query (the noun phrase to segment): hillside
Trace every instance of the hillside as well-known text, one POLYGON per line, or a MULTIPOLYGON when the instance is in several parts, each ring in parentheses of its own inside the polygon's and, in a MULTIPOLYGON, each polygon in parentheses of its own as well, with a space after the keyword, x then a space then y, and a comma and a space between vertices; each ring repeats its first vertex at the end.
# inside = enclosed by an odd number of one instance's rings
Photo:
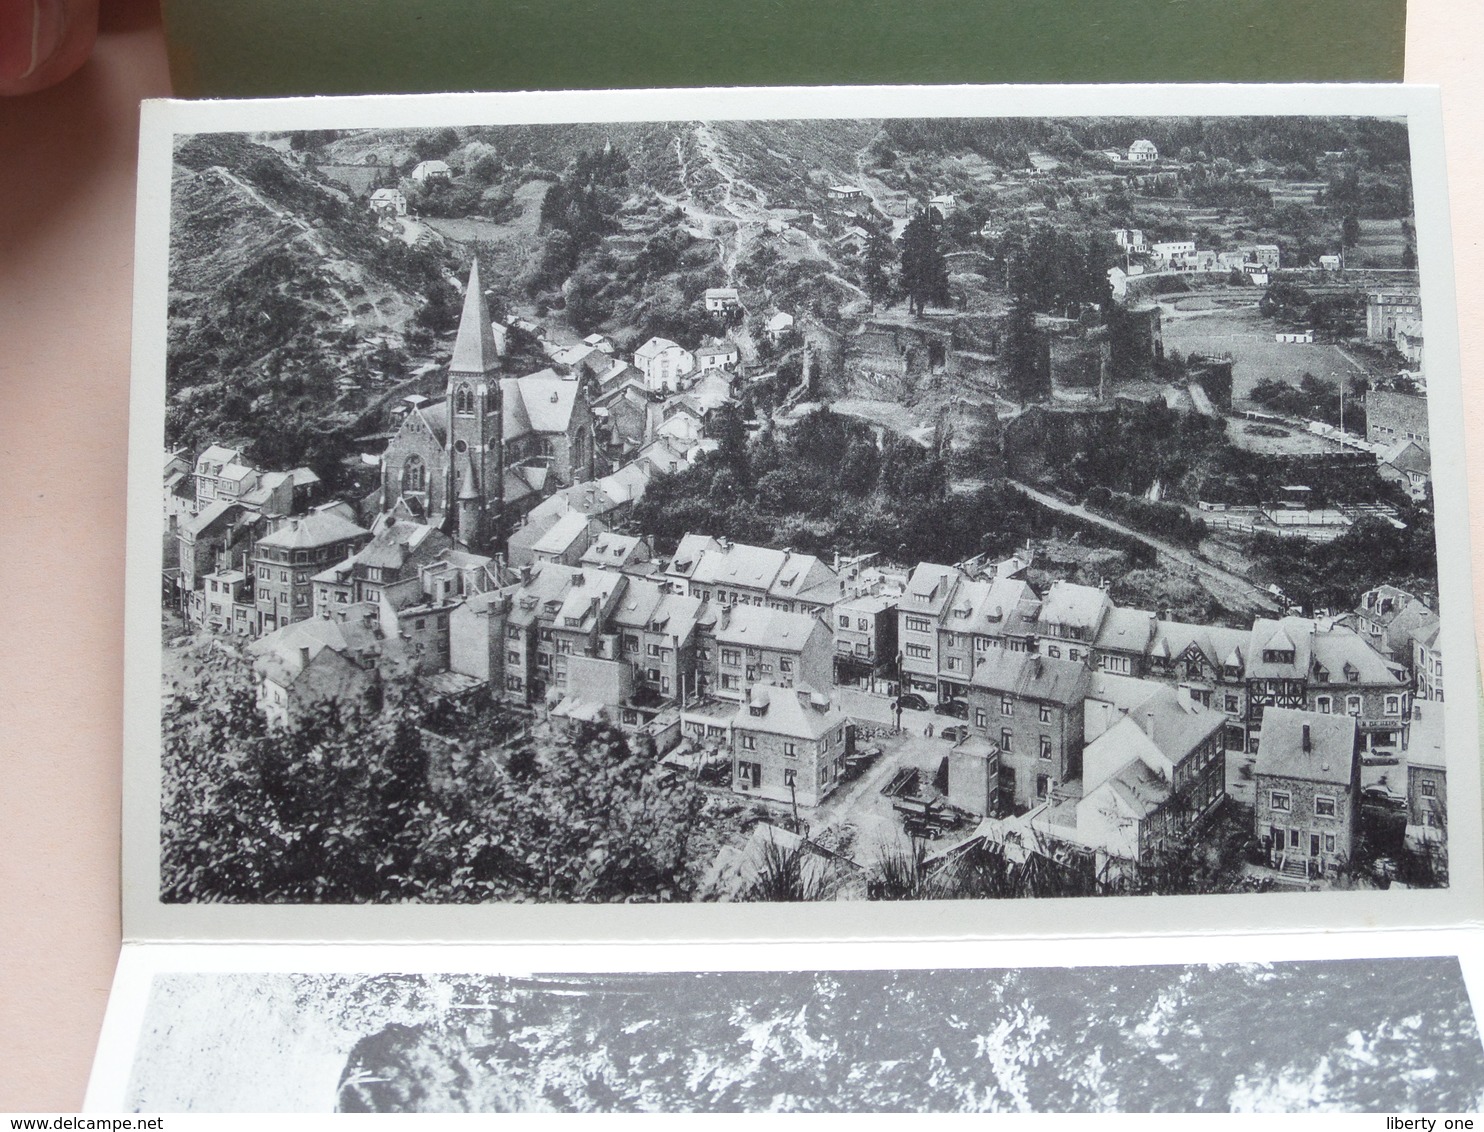
POLYGON ((167 443, 192 446, 227 436, 242 439, 269 465, 309 460, 323 473, 340 457, 359 420, 385 387, 405 378, 449 327, 458 300, 448 273, 448 249, 434 236, 413 247, 378 235, 343 190, 311 177, 275 149, 226 134, 191 137, 178 146, 172 189, 167 443))

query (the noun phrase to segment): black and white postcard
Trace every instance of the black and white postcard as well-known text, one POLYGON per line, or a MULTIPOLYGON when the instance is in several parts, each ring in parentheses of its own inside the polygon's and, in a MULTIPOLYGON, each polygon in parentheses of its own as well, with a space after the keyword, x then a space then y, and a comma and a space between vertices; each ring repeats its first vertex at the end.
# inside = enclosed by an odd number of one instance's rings
MULTIPOLYGON (((1481 890, 1476 703, 1458 357, 1437 92, 1354 86, 714 90, 148 104, 141 162, 130 541, 126 934, 134 937, 566 939, 978 936, 1461 924, 1476 914, 1481 890)), ((791 1087, 767 1076, 717 1095, 744 1108, 791 1087)), ((1226 1078, 1179 1102, 1225 1103, 1244 1085, 1226 1078)), ((840 1078, 831 1103, 887 1104, 840 1078)), ((1079 1107, 1025 1080, 1027 1105, 1079 1107)), ((641 1102, 628 1079, 613 1081, 615 1106, 641 1102)), ((283 980, 253 994, 320 993, 283 980)), ((207 992, 162 981, 159 999, 207 992)), ((814 974, 779 995, 820 993, 814 974)))
POLYGON ((1403 933, 1278 939, 1069 941, 1003 946, 885 945, 502 948, 169 946, 133 949, 119 973, 88 1108, 138 1112, 986 1112, 1469 1112, 1484 1104, 1484 1052, 1469 992, 1480 954, 1478 935, 1448 931, 1409 952, 1403 933))

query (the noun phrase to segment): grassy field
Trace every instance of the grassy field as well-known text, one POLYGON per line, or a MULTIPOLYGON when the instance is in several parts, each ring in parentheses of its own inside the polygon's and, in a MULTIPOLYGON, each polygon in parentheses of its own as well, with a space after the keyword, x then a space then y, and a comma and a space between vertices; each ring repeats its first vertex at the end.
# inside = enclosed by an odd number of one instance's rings
POLYGON ((1403 266, 1402 258, 1406 243, 1400 220, 1360 220, 1361 237, 1358 245, 1347 252, 1346 263, 1348 267, 1399 268, 1403 266))
POLYGON ((1234 406, 1239 409, 1252 407, 1248 397, 1253 386, 1264 380, 1277 380, 1297 385, 1304 372, 1336 382, 1355 376, 1371 376, 1371 372, 1359 357, 1331 344, 1282 344, 1274 341, 1274 322, 1259 315, 1255 309, 1214 309, 1207 311, 1178 311, 1166 306, 1163 323, 1163 339, 1166 352, 1215 354, 1228 353, 1234 358, 1233 383, 1234 406))

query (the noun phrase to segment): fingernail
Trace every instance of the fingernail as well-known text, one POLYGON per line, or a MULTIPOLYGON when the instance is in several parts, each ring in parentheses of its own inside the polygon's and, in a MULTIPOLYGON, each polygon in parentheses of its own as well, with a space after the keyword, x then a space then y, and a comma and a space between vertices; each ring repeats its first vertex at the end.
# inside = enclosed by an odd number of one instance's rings
POLYGON ((14 82, 27 78, 45 64, 62 42, 65 20, 64 0, 0 0, 0 81, 14 82))

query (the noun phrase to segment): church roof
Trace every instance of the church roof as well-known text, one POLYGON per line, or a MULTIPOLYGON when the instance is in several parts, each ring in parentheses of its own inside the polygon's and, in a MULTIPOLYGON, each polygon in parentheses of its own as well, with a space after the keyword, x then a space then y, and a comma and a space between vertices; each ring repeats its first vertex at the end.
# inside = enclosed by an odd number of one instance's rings
POLYGON ((557 434, 567 432, 581 383, 550 368, 523 377, 503 379, 501 383, 504 414, 503 436, 508 440, 532 432, 557 434))
POLYGON ((492 372, 498 365, 499 354, 491 326, 491 321, 480 280, 477 257, 472 264, 464 298, 464 302, 450 367, 451 372, 483 375, 492 372))

